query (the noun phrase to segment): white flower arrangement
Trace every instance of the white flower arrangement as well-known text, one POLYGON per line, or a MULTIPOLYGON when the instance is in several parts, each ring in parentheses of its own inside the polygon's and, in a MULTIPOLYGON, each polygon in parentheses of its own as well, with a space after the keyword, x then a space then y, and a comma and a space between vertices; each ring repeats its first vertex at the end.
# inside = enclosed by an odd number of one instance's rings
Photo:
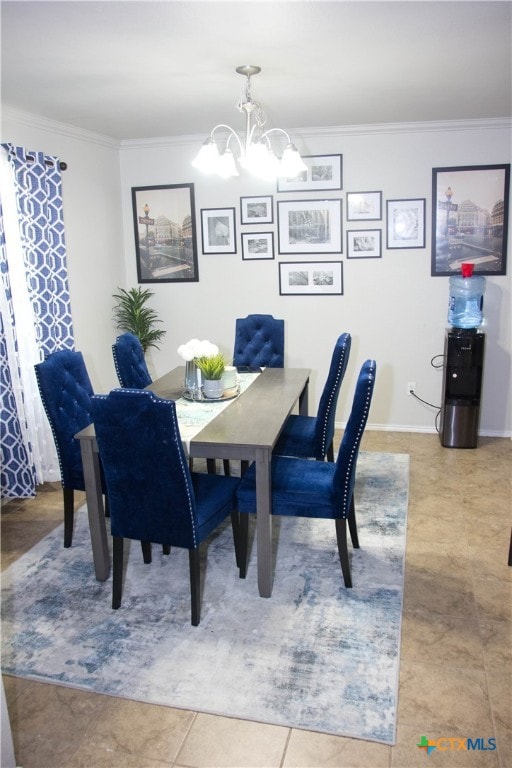
POLYGON ((218 354, 219 350, 218 346, 207 340, 191 339, 185 344, 178 347, 177 352, 185 361, 190 361, 205 357, 212 357, 218 354))

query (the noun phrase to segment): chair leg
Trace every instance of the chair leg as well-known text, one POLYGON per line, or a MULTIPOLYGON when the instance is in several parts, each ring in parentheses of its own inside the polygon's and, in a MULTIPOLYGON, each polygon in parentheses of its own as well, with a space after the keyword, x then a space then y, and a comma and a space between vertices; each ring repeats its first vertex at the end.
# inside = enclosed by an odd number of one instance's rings
POLYGON ((225 459, 223 461, 224 475, 226 476, 230 476, 230 464, 229 460, 225 459))
POLYGON ((327 461, 331 462, 333 463, 335 459, 334 458, 334 452, 333 441, 330 442, 332 443, 328 446, 327 451, 327 461))
POLYGON ((240 568, 240 516, 238 511, 232 511, 231 516, 232 530, 234 543, 236 562, 237 567, 240 568))
POLYGON ((352 584, 348 554, 346 522, 345 518, 337 518, 335 521, 339 556, 345 585, 346 588, 351 588, 352 584))
POLYGON ((162 551, 164 555, 170 555, 171 550, 171 546, 169 545, 163 545, 162 547, 162 551))
POLYGON ((149 564, 152 562, 151 543, 147 541, 141 541, 141 545, 143 557, 144 564, 149 564))
POLYGON ((69 548, 72 543, 74 518, 74 489, 64 487, 63 490, 64 514, 64 547, 69 548))
POLYGON ((239 529, 240 533, 239 540, 239 563, 237 563, 239 570, 239 578, 246 578, 248 562, 248 543, 249 521, 249 514, 239 514, 239 529))
POLYGON ((208 474, 216 474, 216 464, 215 459, 207 459, 207 470, 208 474))
POLYGON ((105 516, 106 518, 110 518, 110 510, 108 496, 106 493, 104 496, 104 504, 105 516))
POLYGON ((193 626, 198 626, 200 622, 201 603, 200 586, 200 561, 199 546, 194 549, 189 549, 190 584, 191 594, 191 622, 193 626))
POLYGON ((351 502, 350 502, 348 515, 347 517, 349 529, 351 537, 352 545, 355 549, 359 549, 360 547, 358 538, 356 518, 355 509, 354 499, 354 495, 352 494, 351 502))
POLYGON ((124 541, 122 537, 117 537, 113 536, 113 563, 112 567, 113 575, 112 609, 117 609, 121 606, 122 590, 123 566, 123 549, 124 541))
POLYGON ((241 463, 241 477, 243 477, 249 467, 250 462, 246 460, 242 460, 241 463))

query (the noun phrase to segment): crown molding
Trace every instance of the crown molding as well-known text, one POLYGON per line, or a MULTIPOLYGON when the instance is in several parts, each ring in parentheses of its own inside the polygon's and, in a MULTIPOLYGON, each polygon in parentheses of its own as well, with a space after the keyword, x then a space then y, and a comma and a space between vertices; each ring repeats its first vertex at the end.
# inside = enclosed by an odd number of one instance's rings
MULTIPOLYGON (((337 138, 349 136, 422 133, 454 131, 495 130, 512 129, 512 117, 499 118, 443 121, 434 121, 341 126, 298 128, 288 132, 295 138, 307 139, 324 138, 337 138)), ((167 147, 196 146, 204 143, 207 132, 201 134, 191 135, 153 137, 120 141, 120 150, 162 148, 167 147)))
MULTIPOLYGON (((456 131, 497 130, 512 130, 512 117, 498 118, 397 123, 299 128, 289 131, 292 135, 303 139, 338 138, 349 136, 424 133, 456 131)), ((6 106, 2 106, 2 120, 7 120, 51 133, 61 135, 123 151, 135 149, 148 149, 172 147, 196 146, 204 142, 206 133, 190 135, 168 136, 134 139, 117 139, 16 109, 6 106)))
POLYGON ((114 149, 119 150, 120 146, 119 140, 74 126, 56 121, 50 119, 39 115, 22 111, 8 106, 2 105, 2 133, 4 120, 51 133, 95 144, 114 149))

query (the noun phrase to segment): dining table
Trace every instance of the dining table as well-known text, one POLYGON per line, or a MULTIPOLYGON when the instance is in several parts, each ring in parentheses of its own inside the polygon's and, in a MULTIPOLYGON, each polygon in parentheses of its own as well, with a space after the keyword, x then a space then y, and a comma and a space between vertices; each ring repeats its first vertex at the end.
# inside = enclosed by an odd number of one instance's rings
MULTIPOLYGON (((217 459, 255 463, 256 479, 256 539, 258 586, 260 597, 271 597, 273 581, 271 463, 273 449, 289 415, 296 407, 300 415, 308 415, 308 394, 310 369, 298 368, 264 368, 259 372, 239 373, 239 391, 235 396, 214 402, 207 400, 193 401, 188 399, 184 390, 185 366, 178 366, 154 381, 146 388, 160 397, 175 400, 183 446, 188 457, 206 459, 210 464, 217 459)), ((93 423, 75 435, 80 444, 95 575, 97 581, 106 581, 110 572, 110 560, 105 513, 103 503, 99 454, 93 423)))

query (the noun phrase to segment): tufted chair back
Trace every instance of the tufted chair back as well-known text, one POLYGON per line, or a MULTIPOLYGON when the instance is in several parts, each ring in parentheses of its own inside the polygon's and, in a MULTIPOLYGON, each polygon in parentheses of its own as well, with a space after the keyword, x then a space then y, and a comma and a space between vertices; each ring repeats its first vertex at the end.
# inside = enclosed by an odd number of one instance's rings
POLYGON ((351 503, 353 506, 353 494, 355 482, 357 460, 361 441, 366 424, 372 399, 376 375, 376 361, 369 358, 362 366, 356 384, 355 392, 350 415, 346 425, 337 458, 333 484, 333 496, 335 500, 335 505, 339 506, 342 518, 348 518, 351 503))
MULTIPOLYGON (((333 443, 335 424, 336 407, 340 389, 346 370, 349 358, 351 346, 351 337, 349 333, 344 333, 339 336, 334 349, 327 379, 324 386, 320 400, 316 420, 314 457, 323 458, 328 452, 333 443)), ((330 455, 329 460, 334 460, 334 456, 330 455)))
POLYGON ((280 368, 284 367, 284 319, 274 319, 272 315, 264 314, 252 314, 244 318, 237 318, 236 323, 233 362, 235 366, 273 367, 280 368))
POLYGON ((35 372, 40 394, 53 434, 59 460, 64 497, 64 546, 69 547, 72 541, 73 521, 73 490, 85 490, 82 461, 79 443, 74 437, 76 433, 92 423, 91 400, 93 390, 81 351, 61 350, 51 354, 42 362, 35 365, 35 372))
POLYGON ((114 345, 112 345, 112 350, 116 372, 121 387, 133 389, 143 389, 153 382, 149 372, 145 360, 144 352, 139 338, 130 331, 118 336, 114 345))

